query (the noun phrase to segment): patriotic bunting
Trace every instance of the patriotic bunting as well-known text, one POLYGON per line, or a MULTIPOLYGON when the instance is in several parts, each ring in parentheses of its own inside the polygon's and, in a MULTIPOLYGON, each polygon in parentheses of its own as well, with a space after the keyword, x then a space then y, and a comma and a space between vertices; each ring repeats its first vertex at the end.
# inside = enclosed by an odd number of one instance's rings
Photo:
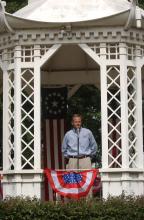
POLYGON ((71 171, 58 171, 50 169, 45 169, 45 171, 44 171, 48 179, 53 190, 57 193, 65 197, 73 198, 78 199, 81 197, 86 197, 89 192, 93 184, 98 172, 96 169, 87 170, 79 172, 71 171))

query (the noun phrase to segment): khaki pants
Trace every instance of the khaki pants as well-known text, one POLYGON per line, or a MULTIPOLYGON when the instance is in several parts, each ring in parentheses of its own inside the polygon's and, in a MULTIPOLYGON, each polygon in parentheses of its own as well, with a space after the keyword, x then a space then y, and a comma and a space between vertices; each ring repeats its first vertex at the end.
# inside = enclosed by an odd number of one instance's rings
MULTIPOLYGON (((92 168, 91 164, 91 160, 90 157, 86 157, 86 158, 79 159, 79 169, 91 169, 92 168)), ((78 159, 76 158, 70 158, 66 168, 69 169, 78 169, 77 164, 78 166, 78 159)))
MULTIPOLYGON (((92 166, 90 157, 86 157, 86 158, 79 159, 79 169, 92 169, 92 166)), ((77 169, 78 161, 78 159, 76 158, 70 158, 66 168, 69 169, 77 169)), ((88 194, 87 197, 88 198, 92 198, 92 189, 91 189, 88 194)))

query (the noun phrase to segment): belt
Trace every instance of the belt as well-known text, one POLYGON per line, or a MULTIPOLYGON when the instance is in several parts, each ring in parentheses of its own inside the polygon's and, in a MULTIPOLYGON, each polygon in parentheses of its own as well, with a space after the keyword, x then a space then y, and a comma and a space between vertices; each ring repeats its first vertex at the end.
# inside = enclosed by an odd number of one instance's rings
POLYGON ((86 158, 91 156, 89 155, 84 155, 80 156, 69 156, 69 158, 74 158, 81 159, 86 158))

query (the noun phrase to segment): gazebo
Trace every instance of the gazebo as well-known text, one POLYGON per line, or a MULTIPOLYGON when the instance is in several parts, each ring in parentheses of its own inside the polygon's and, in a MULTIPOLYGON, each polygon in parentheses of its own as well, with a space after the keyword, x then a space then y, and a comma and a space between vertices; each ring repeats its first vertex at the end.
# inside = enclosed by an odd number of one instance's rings
POLYGON ((5 2, 0 0, 0 71, 3 78, 3 188, 4 198, 7 196, 26 196, 42 198, 43 176, 43 171, 41 165, 41 85, 46 86, 59 86, 66 85, 69 89, 69 96, 75 93, 80 86, 86 84, 90 84, 95 85, 100 88, 101 92, 102 167, 100 170, 102 180, 103 198, 107 198, 109 195, 116 196, 120 195, 124 192, 127 195, 144 195, 144 167, 143 144, 142 99, 142 84, 144 76, 144 11, 137 6, 137 1, 117 0, 75 0, 71 1, 65 0, 29 0, 28 5, 15 13, 11 14, 5 12, 5 2))

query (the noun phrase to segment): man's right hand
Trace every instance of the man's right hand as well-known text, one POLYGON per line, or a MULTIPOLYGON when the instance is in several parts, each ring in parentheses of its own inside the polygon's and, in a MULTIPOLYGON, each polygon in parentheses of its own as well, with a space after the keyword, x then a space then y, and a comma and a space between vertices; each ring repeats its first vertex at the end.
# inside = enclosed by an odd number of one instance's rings
POLYGON ((69 158, 67 157, 65 157, 64 160, 65 165, 67 165, 69 161, 69 158))

